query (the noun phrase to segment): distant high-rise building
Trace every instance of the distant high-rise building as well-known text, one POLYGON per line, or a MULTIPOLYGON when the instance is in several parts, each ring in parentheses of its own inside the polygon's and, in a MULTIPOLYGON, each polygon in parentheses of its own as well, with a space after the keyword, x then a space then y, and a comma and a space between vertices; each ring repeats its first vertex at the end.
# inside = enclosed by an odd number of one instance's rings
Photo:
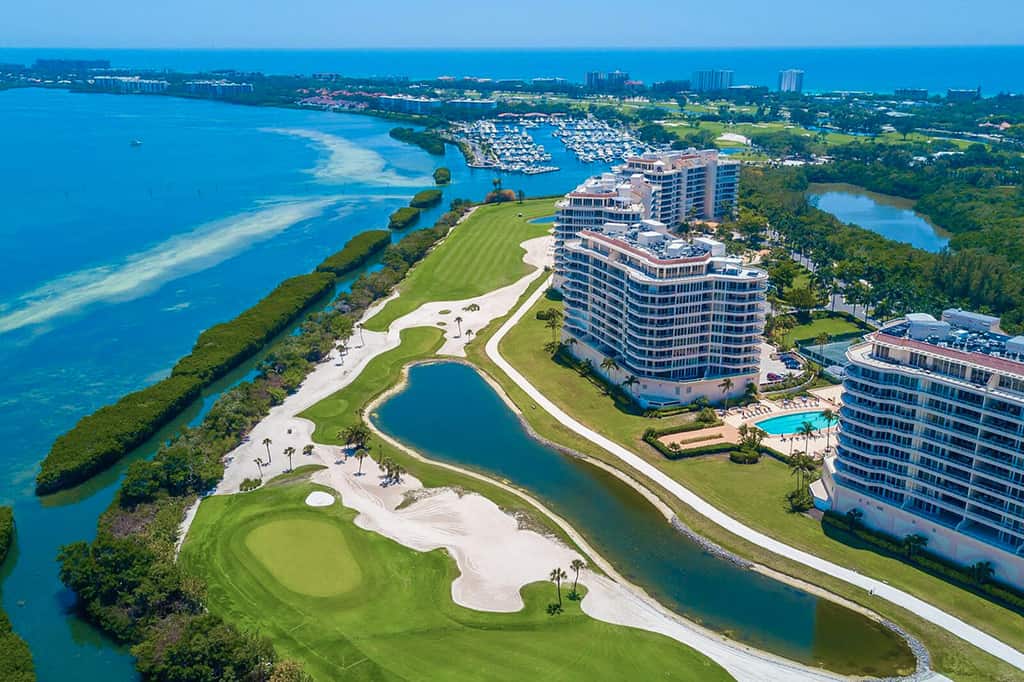
POLYGON ((779 72, 779 81, 778 90, 782 93, 802 93, 804 71, 797 69, 787 69, 779 72))
POLYGON ((897 99, 919 101, 928 99, 928 89, 912 88, 897 88, 894 93, 894 95, 897 99))
POLYGON ((630 80, 628 72, 616 70, 606 74, 606 82, 608 90, 613 91, 624 90, 626 83, 630 80))
POLYGON ((957 102, 959 103, 975 101, 981 98, 981 88, 980 87, 973 89, 948 89, 947 94, 947 100, 951 102, 957 102))
POLYGON ((616 92, 624 90, 627 82, 631 79, 628 72, 617 70, 609 72, 592 71, 586 73, 586 86, 588 90, 616 92))
POLYGON ((714 92, 726 90, 732 86, 734 72, 731 70, 700 70, 694 72, 691 84, 694 90, 698 92, 714 92))
POLYGON ((605 73, 597 71, 591 71, 586 73, 585 83, 588 90, 600 90, 604 88, 605 73))
POLYGON ((152 94, 165 92, 169 86, 169 82, 165 80, 149 79, 143 79, 137 76, 97 76, 93 81, 93 85, 98 89, 120 93, 141 93, 152 94))

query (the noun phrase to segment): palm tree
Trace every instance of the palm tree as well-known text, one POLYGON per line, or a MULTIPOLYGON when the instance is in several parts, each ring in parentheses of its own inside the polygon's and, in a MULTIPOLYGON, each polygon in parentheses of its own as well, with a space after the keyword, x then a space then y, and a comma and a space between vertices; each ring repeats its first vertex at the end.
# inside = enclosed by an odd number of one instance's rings
POLYGON ((558 601, 558 605, 561 609, 562 603, 562 598, 560 589, 561 581, 568 577, 566 572, 560 567, 557 567, 551 571, 549 579, 556 584, 556 588, 558 601))
POLYGON ((821 356, 823 351, 823 346, 830 342, 830 334, 823 332, 816 337, 815 342, 817 343, 819 352, 819 356, 821 356))
POLYGON ((861 510, 855 508, 849 510, 846 514, 847 519, 851 532, 857 527, 864 515, 861 510))
POLYGON ((474 331, 471 329, 467 329, 465 333, 465 334, 468 339, 472 339, 474 335, 474 331))
POLYGON ((357 471, 356 476, 362 476, 362 468, 364 459, 366 455, 366 449, 361 448, 356 451, 355 456, 357 457, 359 465, 357 471))
POLYGON ((302 451, 304 456, 310 456, 312 453, 314 449, 314 445, 312 444, 308 444, 304 446, 302 451))
POLYGON ((458 316, 454 318, 454 320, 458 326, 458 330, 460 337, 462 333, 461 327, 461 323, 464 319, 460 316, 458 316))
POLYGON ((575 572, 573 585, 571 595, 577 595, 577 587, 580 569, 581 570, 586 567, 585 562, 578 558, 576 558, 571 562, 570 567, 575 572))
POLYGON ((361 346, 365 346, 365 342, 363 332, 363 325, 358 322, 355 325, 356 329, 358 329, 360 336, 360 342, 361 346))
POLYGON ((838 414, 831 409, 824 409, 821 414, 821 418, 825 420, 827 425, 826 428, 826 450, 830 449, 830 441, 831 427, 838 419, 838 414))
POLYGON ((293 471, 292 462, 292 457, 295 452, 295 448, 290 446, 284 449, 284 453, 288 458, 289 464, 288 471, 293 471))
POLYGON ((817 434, 813 423, 807 421, 803 421, 797 434, 805 438, 805 454, 809 454, 809 439, 817 434))
POLYGON ((262 463, 261 459, 257 458, 256 457, 253 461, 257 465, 259 478, 262 482, 263 477, 262 472, 262 463))
POLYGON ((270 445, 272 444, 272 440, 268 437, 261 442, 266 448, 268 456, 268 460, 266 464, 269 465, 273 462, 272 461, 270 450, 270 445))
POLYGON ((338 433, 338 438, 342 439, 346 445, 352 447, 357 451, 365 448, 370 436, 369 428, 362 424, 354 424, 346 428, 338 433))
POLYGON ((918 534, 907 534, 903 540, 903 548, 906 553, 908 558, 912 558, 914 556, 928 544, 928 537, 918 534))
POLYGON ((548 310, 548 314, 544 326, 552 330, 552 341, 557 343, 557 333, 561 325, 562 313, 556 309, 553 308, 548 310))
POLYGON ((796 476, 797 480, 796 491, 798 492, 803 489, 803 477, 804 467, 801 455, 797 454, 796 456, 791 456, 788 463, 792 475, 796 476))
POLYGON ((640 383, 638 378, 630 374, 622 383, 623 386, 630 389, 635 395, 635 391, 632 391, 632 387, 640 383))
POLYGON ((605 357, 601 362, 600 367, 608 373, 619 370, 620 369, 617 363, 613 358, 609 357, 605 357))
POLYGON ((722 390, 724 396, 728 394, 732 390, 734 383, 732 379, 726 376, 717 386, 722 390))

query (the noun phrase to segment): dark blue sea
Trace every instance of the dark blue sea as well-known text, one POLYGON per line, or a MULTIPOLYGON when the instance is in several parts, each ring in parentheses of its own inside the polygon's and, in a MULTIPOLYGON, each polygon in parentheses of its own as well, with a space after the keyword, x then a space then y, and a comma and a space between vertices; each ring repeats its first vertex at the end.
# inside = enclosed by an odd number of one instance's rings
POLYGON ((810 91, 853 90, 887 92, 903 87, 918 87, 943 94, 947 88, 983 88, 983 93, 1024 92, 1024 46, 963 47, 801 48, 695 49, 512 49, 204 50, 4 49, 0 48, 0 62, 29 63, 38 58, 107 58, 117 67, 193 72, 202 70, 231 69, 278 74, 340 73, 351 76, 404 76, 414 79, 426 79, 444 75, 501 78, 563 77, 579 83, 587 71, 621 69, 646 82, 689 79, 694 70, 713 68, 734 70, 736 83, 776 86, 779 69, 797 68, 805 70, 805 88, 810 91))

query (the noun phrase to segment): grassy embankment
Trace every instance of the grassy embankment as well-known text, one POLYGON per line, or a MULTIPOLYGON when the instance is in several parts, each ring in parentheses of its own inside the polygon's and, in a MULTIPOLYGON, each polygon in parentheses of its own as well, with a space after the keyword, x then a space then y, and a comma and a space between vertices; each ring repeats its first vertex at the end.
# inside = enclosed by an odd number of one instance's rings
POLYGON ((522 261, 523 251, 518 245, 525 240, 542 236, 552 227, 548 224, 531 224, 529 220, 554 213, 553 199, 541 199, 515 203, 492 204, 480 207, 422 262, 415 267, 400 286, 400 296, 387 304, 381 312, 367 322, 366 329, 383 332, 396 319, 416 309, 425 302, 463 299, 482 294, 512 283, 532 269, 522 261))
MULTIPOLYGON (((550 340, 550 330, 534 317, 537 309, 558 305, 542 298, 501 342, 501 353, 535 386, 570 415, 640 455, 713 504, 748 525, 782 541, 877 578, 916 595, 1015 646, 1024 646, 1024 619, 1021 615, 902 562, 899 558, 882 555, 861 542, 839 537, 809 517, 789 513, 783 496, 794 484, 785 465, 764 457, 758 465, 734 465, 722 456, 668 461, 640 440, 646 426, 668 424, 665 420, 652 421, 641 417, 627 418, 601 390, 569 368, 554 363, 542 347, 550 340)), ((789 575, 811 582, 860 604, 896 622, 923 641, 932 654, 935 668, 959 680, 1019 680, 1020 672, 907 611, 856 588, 767 551, 723 530, 678 501, 646 477, 628 472, 665 500, 688 526, 734 552, 789 575)), ((543 436, 620 467, 618 460, 564 427, 539 408, 486 357, 482 348, 498 325, 480 331, 468 350, 470 359, 494 377, 518 405, 533 428, 543 436)))
POLYGON ((555 597, 551 583, 530 584, 522 590, 526 607, 516 614, 485 613, 460 607, 452 601, 450 584, 459 575, 455 562, 443 551, 419 553, 354 525, 355 512, 337 504, 322 509, 304 505, 304 497, 319 486, 297 481, 264 488, 246 495, 208 497, 201 506, 179 560, 188 568, 209 578, 208 602, 210 609, 237 624, 270 637, 280 654, 300 660, 314 679, 398 679, 581 680, 603 678, 656 679, 671 671, 673 680, 729 680, 729 675, 706 657, 666 637, 593 620, 581 612, 578 603, 564 600, 565 612, 552 618, 544 609, 555 597))

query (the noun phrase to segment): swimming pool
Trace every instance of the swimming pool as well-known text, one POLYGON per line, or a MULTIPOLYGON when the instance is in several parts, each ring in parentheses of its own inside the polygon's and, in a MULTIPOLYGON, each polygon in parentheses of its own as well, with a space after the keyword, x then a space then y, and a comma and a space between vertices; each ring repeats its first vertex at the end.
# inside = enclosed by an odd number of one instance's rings
POLYGON ((755 425, 771 435, 785 435, 798 433, 805 421, 811 423, 816 430, 822 430, 835 425, 834 421, 830 424, 823 416, 822 410, 815 412, 799 412, 773 417, 756 423, 755 425))

